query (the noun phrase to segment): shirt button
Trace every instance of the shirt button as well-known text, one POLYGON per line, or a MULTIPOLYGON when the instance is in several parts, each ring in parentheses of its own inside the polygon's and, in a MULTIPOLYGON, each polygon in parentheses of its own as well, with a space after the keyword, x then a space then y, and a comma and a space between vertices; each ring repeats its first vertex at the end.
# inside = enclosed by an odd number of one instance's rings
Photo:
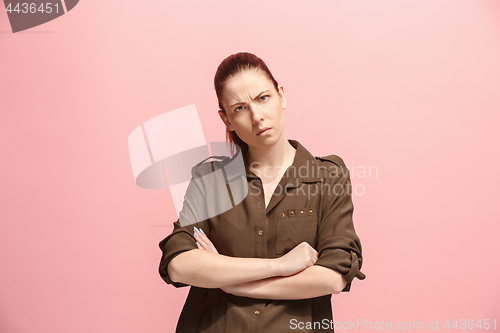
POLYGON ((303 215, 304 213, 303 209, 302 211, 301 209, 300 214, 303 215))
POLYGON ((285 216, 285 212, 283 212, 281 216, 284 217, 285 216))
POLYGON ((290 211, 290 215, 294 215, 294 211, 292 211, 294 210, 290 211))
POLYGON ((309 211, 309 214, 312 214, 313 210, 311 208, 309 211))
POLYGON ((254 313, 257 315, 260 313, 257 309, 254 313))
POLYGON ((263 233, 262 229, 261 231, 260 229, 258 232, 259 235, 262 235, 263 233))

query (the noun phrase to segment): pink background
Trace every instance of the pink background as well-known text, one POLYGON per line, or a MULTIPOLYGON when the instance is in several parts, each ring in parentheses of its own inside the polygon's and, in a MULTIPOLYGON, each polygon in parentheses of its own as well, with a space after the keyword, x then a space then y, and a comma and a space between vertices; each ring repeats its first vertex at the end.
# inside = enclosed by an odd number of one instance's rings
POLYGON ((189 288, 176 289, 162 281, 157 271, 161 253, 157 243, 169 233, 176 216, 169 190, 145 190, 134 184, 126 139, 132 130, 152 117, 195 103, 208 141, 225 141, 224 125, 218 117, 213 78, 218 64, 229 54, 248 50, 264 59, 287 94, 286 136, 302 143, 314 156, 339 154, 351 170, 353 185, 363 186, 364 194, 354 196, 354 223, 363 245, 365 281, 354 280, 351 292, 332 296, 335 320, 345 322, 361 319, 373 322, 422 322, 425 332, 429 321, 438 321, 441 332, 446 319, 495 319, 500 327, 499 213, 498 194, 500 160, 498 152, 500 112, 500 2, 496 0, 342 1, 329 0, 295 1, 82 1, 67 15, 32 29, 12 35, 5 10, 0 11, 1 208, 0 213, 0 333, 173 332, 189 288), (379 172, 364 176, 357 171, 374 165, 379 172))

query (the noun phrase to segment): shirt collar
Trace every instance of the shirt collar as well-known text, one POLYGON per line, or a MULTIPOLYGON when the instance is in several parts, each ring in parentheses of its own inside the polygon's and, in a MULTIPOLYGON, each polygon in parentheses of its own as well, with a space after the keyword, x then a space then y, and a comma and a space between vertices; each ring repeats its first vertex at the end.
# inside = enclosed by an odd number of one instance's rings
MULTIPOLYGON (((321 181, 322 177, 318 162, 314 156, 302 145, 296 140, 288 139, 289 143, 296 149, 296 153, 292 165, 288 168, 283 176, 286 183, 285 187, 297 187, 304 183, 321 181)), ((258 177, 253 172, 249 170, 247 163, 245 163, 245 167, 246 177, 249 179, 258 177)), ((245 145, 243 148, 238 150, 234 157, 229 160, 234 160, 239 157, 238 153, 245 157, 245 153, 248 148, 245 145)), ((229 181, 239 175, 235 173, 226 175, 229 181)), ((246 158, 242 159, 246 161, 246 158)))

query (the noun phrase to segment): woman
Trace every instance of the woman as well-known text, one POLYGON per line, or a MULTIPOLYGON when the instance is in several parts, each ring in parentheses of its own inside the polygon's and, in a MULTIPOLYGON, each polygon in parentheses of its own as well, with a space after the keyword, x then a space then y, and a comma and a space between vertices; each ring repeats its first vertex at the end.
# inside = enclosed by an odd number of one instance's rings
MULTIPOLYGON (((333 332, 331 295, 350 290, 353 278, 365 279, 365 275, 360 270, 362 264, 361 245, 352 222, 353 205, 351 197, 349 172, 341 158, 335 155, 314 158, 297 140, 287 140, 284 131, 284 113, 286 99, 283 86, 278 84, 263 61, 251 53, 238 53, 228 57, 219 65, 214 81, 220 109, 219 114, 226 126, 229 139, 241 148, 248 184, 248 193, 242 202, 223 213, 184 227, 177 221, 171 234, 159 243, 163 253, 159 270, 163 279, 176 287, 192 286, 179 319, 176 332, 333 332)), ((226 162, 205 162, 192 170, 195 178, 224 166, 226 162)))

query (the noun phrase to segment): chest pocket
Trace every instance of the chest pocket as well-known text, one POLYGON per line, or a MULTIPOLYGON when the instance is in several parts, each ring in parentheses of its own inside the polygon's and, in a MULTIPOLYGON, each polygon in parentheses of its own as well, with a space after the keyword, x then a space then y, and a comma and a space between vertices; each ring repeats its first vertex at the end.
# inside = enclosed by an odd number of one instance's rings
POLYGON ((276 246, 276 254, 285 254, 303 241, 308 242, 311 247, 315 247, 317 228, 317 216, 315 208, 304 207, 306 208, 292 209, 278 212, 278 222, 276 246))

